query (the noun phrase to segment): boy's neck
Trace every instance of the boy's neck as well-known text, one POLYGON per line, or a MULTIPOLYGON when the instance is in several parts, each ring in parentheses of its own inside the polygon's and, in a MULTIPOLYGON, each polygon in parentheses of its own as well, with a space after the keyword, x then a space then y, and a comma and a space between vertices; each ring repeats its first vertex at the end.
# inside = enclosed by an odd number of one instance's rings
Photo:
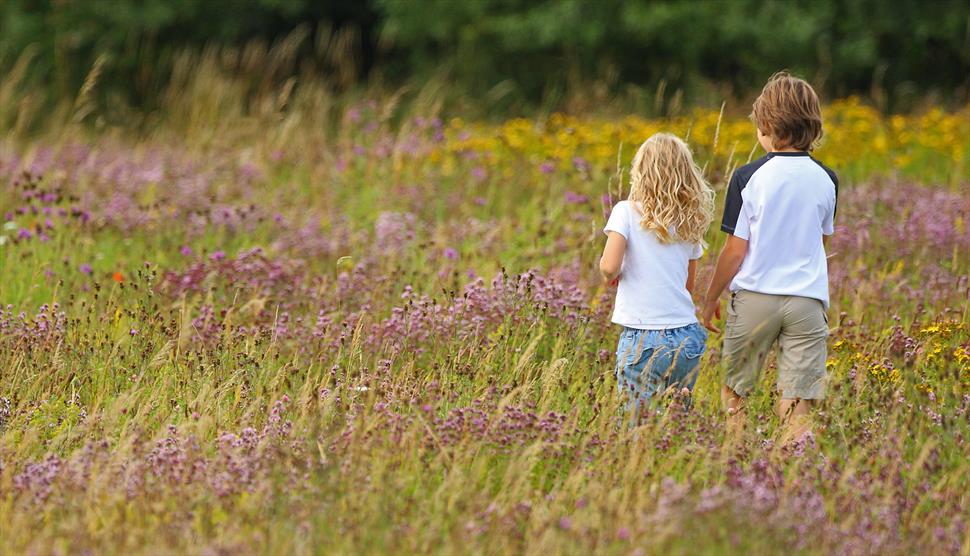
POLYGON ((789 153, 793 152, 797 153, 804 152, 803 150, 789 147, 783 148, 774 148, 769 152, 774 153, 789 153))

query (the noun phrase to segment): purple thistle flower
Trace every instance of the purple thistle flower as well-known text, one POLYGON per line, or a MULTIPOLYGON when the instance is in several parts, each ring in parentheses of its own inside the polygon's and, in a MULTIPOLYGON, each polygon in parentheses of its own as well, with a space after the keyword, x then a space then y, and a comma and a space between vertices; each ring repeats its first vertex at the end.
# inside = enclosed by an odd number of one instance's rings
POLYGON ((579 156, 575 156, 572 160, 574 168, 578 171, 584 173, 588 173, 590 170, 590 166, 588 162, 583 158, 579 156))
POLYGON ((335 163, 334 169, 339 173, 342 173, 346 171, 348 164, 347 160, 343 157, 338 157, 335 163))
POLYGON ((571 191, 567 191, 565 194, 565 199, 567 203, 574 204, 584 204, 588 202, 588 197, 584 195, 575 193, 571 191))

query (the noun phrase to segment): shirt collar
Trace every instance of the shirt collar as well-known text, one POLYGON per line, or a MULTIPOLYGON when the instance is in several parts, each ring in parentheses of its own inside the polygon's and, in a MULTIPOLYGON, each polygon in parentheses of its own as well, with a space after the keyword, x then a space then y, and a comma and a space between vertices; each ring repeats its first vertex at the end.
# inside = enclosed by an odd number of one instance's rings
POLYGON ((803 151, 799 151, 795 152, 771 152, 766 155, 770 158, 777 156, 791 157, 804 156, 810 156, 810 153, 803 151))

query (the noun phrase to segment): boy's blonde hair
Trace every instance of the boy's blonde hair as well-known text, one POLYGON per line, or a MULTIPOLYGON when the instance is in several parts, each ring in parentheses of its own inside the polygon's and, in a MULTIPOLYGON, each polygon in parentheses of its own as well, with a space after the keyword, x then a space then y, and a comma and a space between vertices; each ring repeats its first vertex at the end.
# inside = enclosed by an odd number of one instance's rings
POLYGON ((762 133, 771 137, 775 148, 792 148, 804 151, 814 150, 822 136, 822 118, 818 96, 811 86, 804 80, 783 71, 775 74, 769 79, 758 98, 754 101, 751 117, 755 124, 762 133))
POLYGON ((674 135, 667 133, 656 133, 641 145, 632 162, 629 199, 642 214, 641 228, 655 232, 661 243, 683 242, 701 243, 713 217, 714 205, 714 193, 704 179, 700 170, 694 162, 689 148, 686 143, 674 135))

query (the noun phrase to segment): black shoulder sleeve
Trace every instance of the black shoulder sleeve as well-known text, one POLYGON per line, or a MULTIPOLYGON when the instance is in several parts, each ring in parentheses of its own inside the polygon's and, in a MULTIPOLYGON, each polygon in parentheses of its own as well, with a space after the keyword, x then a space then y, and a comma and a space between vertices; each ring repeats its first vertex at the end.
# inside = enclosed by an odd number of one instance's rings
POLYGON ((834 185, 835 191, 835 205, 833 209, 833 217, 837 212, 838 203, 839 185, 839 181, 837 175, 831 169, 825 168, 829 176, 832 180, 834 185))
POLYGON ((726 195, 724 211, 721 224, 721 230, 730 234, 734 232, 742 205, 742 200, 741 193, 744 185, 742 182, 740 169, 736 169, 733 173, 728 186, 726 195))
POLYGON ((721 230, 730 234, 734 234, 742 206, 742 192, 757 170, 770 160, 768 155, 761 158, 737 168, 733 173, 727 189, 724 212, 721 225, 721 230))
POLYGON ((837 213, 838 200, 839 186, 839 182, 837 174, 831 169, 826 166, 816 159, 812 159, 823 169, 833 182, 835 190, 836 206, 833 212, 837 213))

